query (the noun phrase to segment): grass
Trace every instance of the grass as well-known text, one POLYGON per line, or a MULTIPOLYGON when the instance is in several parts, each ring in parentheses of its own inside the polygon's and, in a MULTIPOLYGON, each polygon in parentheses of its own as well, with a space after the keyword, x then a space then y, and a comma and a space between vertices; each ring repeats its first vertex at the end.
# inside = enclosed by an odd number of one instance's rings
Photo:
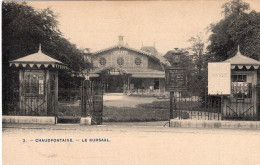
MULTIPOLYGON (((168 100, 164 101, 155 101, 151 103, 145 104, 140 104, 137 106, 138 108, 155 109, 170 109, 170 101, 168 100)), ((184 110, 197 110, 201 107, 201 103, 197 101, 187 101, 185 102, 180 102, 182 103, 178 102, 176 103, 177 107, 177 110, 181 109, 184 110)))
MULTIPOLYGON (((135 122, 158 121, 162 121, 169 120, 169 114, 170 104, 169 100, 165 100, 163 101, 155 101, 151 103, 141 104, 139 104, 136 108, 126 107, 104 106, 103 111, 103 122, 135 122)), ((70 106, 73 105, 68 102, 68 104, 63 103, 59 105, 59 117, 61 122, 68 121, 73 122, 71 123, 78 122, 81 116, 81 111, 80 106, 70 106)), ((201 104, 198 102, 192 101, 180 103, 177 103, 177 108, 178 110, 180 106, 183 110, 196 110, 200 109, 201 104)), ((187 112, 182 112, 182 117, 185 118, 189 118, 189 116, 187 112)), ((175 111, 174 116, 180 116, 175 111)))
POLYGON ((58 123, 78 123, 80 122, 81 114, 81 107, 79 106, 72 106, 73 103, 68 101, 69 102, 64 102, 61 104, 59 104, 58 119, 58 123))
POLYGON ((154 109, 140 108, 120 107, 121 108, 115 107, 104 107, 103 114, 103 121, 110 122, 131 122, 136 121, 134 122, 141 121, 162 121, 169 120, 169 110, 167 109, 154 109))
MULTIPOLYGON (((123 107, 118 107, 108 106, 110 107, 104 106, 103 111, 103 121, 106 122, 116 122, 116 121, 120 122, 141 121, 157 121, 168 120, 169 118, 169 109, 155 108, 137 107, 139 108, 123 107)), ((63 105, 59 105, 59 111, 58 115, 60 120, 59 119, 60 122, 72 120, 70 121, 74 122, 78 117, 79 119, 81 115, 81 111, 80 106, 69 106, 69 103, 68 105, 62 104, 63 105)))
POLYGON ((73 116, 71 117, 81 116, 81 107, 79 106, 61 105, 59 105, 58 117, 59 116, 73 116))

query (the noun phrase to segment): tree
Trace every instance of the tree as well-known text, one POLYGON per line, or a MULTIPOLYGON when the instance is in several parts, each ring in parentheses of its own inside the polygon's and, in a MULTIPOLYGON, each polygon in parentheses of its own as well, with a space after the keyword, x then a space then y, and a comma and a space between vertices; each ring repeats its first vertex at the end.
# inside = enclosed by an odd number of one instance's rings
POLYGON ((209 38, 210 44, 207 48, 209 53, 213 55, 216 61, 222 61, 233 56, 237 51, 237 46, 239 45, 241 49, 241 53, 249 57, 259 60, 260 44, 260 13, 253 11, 246 13, 246 11, 250 9, 249 4, 245 3, 240 0, 235 0, 226 3, 222 6, 224 17, 221 21, 216 24, 212 24, 209 29, 213 32, 209 38))
POLYGON ((35 11, 32 7, 27 5, 25 2, 21 3, 13 2, 3 2, 2 8, 3 22, 2 30, 3 38, 2 42, 3 52, 3 69, 5 70, 9 60, 13 60, 38 51, 39 44, 43 45, 42 46, 42 51, 48 55, 61 61, 68 65, 71 68, 76 71, 80 71, 82 67, 88 67, 83 60, 83 52, 75 47, 77 45, 72 44, 66 39, 62 35, 62 34, 57 27, 58 23, 56 19, 56 15, 48 8, 41 11, 35 11))
POLYGON ((248 3, 241 2, 243 1, 241 0, 232 0, 234 1, 226 2, 226 3, 222 5, 223 10, 222 13, 223 15, 224 13, 225 17, 227 17, 233 14, 236 14, 237 15, 245 11, 250 9, 250 7, 248 3))
MULTIPOLYGON (((17 83, 18 76, 17 72, 13 69, 9 69, 9 61, 37 52, 40 44, 42 45, 42 52, 68 65, 69 68, 77 73, 90 65, 84 62, 83 57, 83 51, 77 49, 76 45, 72 44, 68 40, 64 38, 58 28, 58 21, 56 20, 56 16, 53 11, 48 8, 38 12, 24 2, 2 2, 2 65, 3 75, 2 79, 3 87, 3 101, 5 104, 7 97, 7 93, 15 89, 11 87, 13 81, 17 83)), ((60 73, 62 80, 58 82, 70 81, 70 79, 64 77, 64 73, 60 73)))
POLYGON ((195 65, 195 66, 198 71, 198 73, 201 73, 201 71, 203 68, 205 60, 203 59, 205 58, 204 53, 204 45, 205 45, 202 38, 201 34, 199 34, 195 37, 192 37, 187 41, 191 43, 191 47, 188 48, 188 50, 191 50, 194 54, 193 53, 194 59, 193 57, 195 65))

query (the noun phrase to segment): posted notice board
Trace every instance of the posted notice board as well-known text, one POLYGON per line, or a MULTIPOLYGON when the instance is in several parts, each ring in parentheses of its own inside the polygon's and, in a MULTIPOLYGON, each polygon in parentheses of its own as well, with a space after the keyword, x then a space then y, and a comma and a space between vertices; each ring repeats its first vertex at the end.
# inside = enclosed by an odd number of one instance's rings
POLYGON ((211 95, 230 95, 231 89, 231 68, 230 63, 226 63, 216 62, 214 63, 208 63, 208 94, 211 95))
POLYGON ((170 91, 174 91, 175 92, 185 90, 186 79, 185 76, 185 69, 181 68, 170 68, 172 69, 167 69, 166 72, 166 89, 170 91))

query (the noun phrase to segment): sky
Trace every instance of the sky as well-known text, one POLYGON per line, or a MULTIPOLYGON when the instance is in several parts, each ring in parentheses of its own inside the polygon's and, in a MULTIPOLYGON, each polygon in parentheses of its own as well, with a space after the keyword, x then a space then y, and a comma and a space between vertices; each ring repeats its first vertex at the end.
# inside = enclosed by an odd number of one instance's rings
MULTIPOLYGON (((118 44, 118 36, 120 35, 124 36, 124 42, 128 44, 130 47, 139 49, 143 46, 155 46, 158 51, 164 54, 169 50, 176 48, 185 48, 190 46, 188 39, 197 35, 201 34, 206 43, 210 33, 207 29, 210 24, 219 22, 223 17, 221 7, 226 1, 202 0, 191 1, 33 1, 27 2, 37 10, 41 10, 48 7, 58 16, 57 19, 59 23, 59 29, 67 39, 81 49, 88 48, 93 52, 118 44)), ((260 0, 247 0, 246 2, 250 4, 251 9, 260 12, 260 0)))

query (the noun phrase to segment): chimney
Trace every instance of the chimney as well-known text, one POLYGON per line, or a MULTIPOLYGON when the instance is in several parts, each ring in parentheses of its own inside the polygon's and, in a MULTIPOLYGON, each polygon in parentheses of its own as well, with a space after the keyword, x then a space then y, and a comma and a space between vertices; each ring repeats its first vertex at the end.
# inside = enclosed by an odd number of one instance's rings
POLYGON ((119 45, 124 45, 123 37, 125 36, 118 36, 119 41, 118 42, 119 45))

